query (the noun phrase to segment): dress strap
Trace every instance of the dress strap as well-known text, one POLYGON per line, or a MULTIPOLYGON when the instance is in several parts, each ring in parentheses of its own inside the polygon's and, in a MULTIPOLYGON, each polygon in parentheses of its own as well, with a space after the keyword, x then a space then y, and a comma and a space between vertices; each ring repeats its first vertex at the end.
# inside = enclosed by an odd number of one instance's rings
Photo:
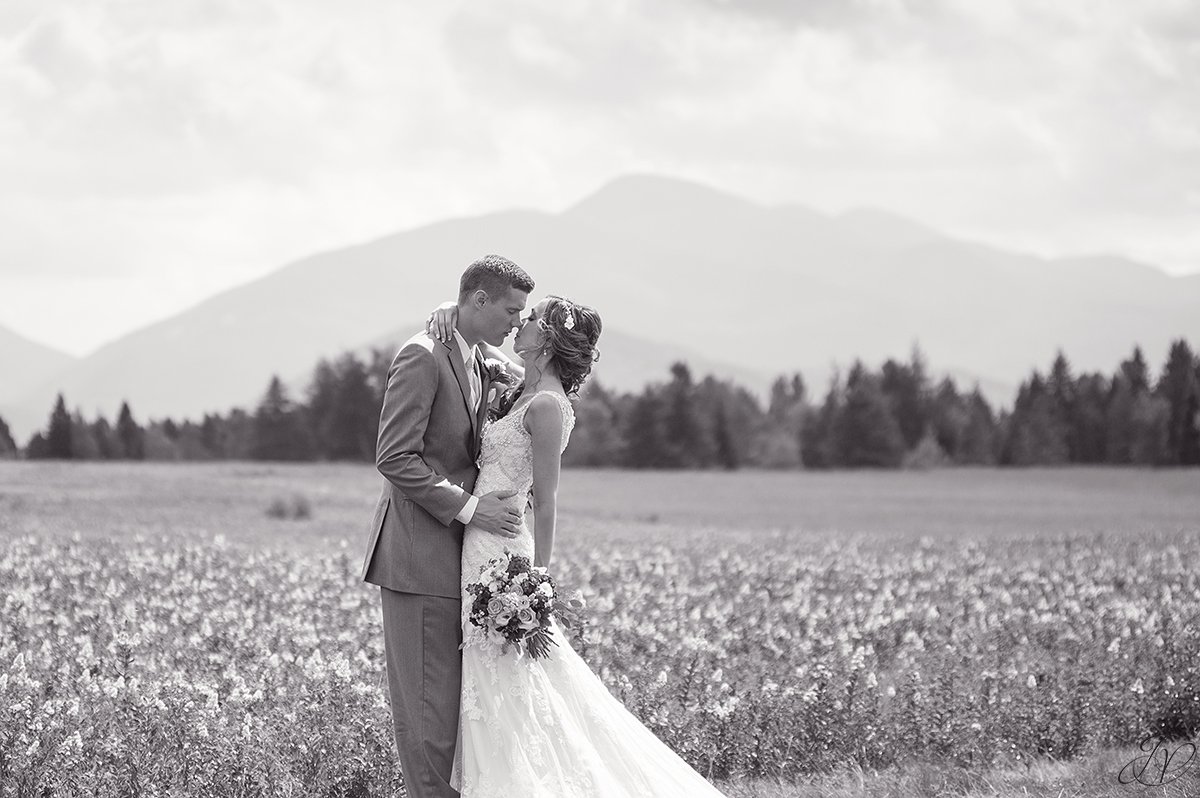
POLYGON ((549 394, 555 397, 560 406, 562 421, 562 449, 566 447, 570 434, 574 427, 575 419, 574 409, 569 399, 559 392, 547 389, 536 392, 521 409, 522 423, 524 415, 532 403, 533 399, 542 394, 549 394))

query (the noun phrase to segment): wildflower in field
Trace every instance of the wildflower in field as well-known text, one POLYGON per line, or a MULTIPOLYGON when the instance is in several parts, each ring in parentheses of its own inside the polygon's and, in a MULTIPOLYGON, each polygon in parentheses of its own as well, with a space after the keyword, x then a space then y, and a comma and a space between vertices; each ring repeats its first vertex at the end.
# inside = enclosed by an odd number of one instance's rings
MULTIPOLYGON (((713 773, 791 777, 826 766, 819 757, 786 752, 802 737, 819 749, 830 740, 825 722, 841 706, 839 733, 850 739, 895 739, 862 762, 884 766, 883 756, 924 756, 919 737, 902 731, 928 723, 907 701, 893 701, 906 673, 932 674, 920 687, 923 704, 964 717, 971 734, 949 744, 948 756, 976 754, 980 739, 1020 740, 1030 713, 1050 713, 1056 691, 1035 689, 1040 662, 1055 661, 1068 685, 1084 664, 1099 683, 1085 697, 1108 708, 1106 721, 1136 729, 1140 702, 1119 700, 1122 692, 1168 702, 1180 690, 1181 670, 1154 696, 1126 677, 1117 653, 1151 666, 1172 649, 1179 662, 1200 662, 1194 636, 1159 634, 1166 584, 1172 593, 1171 622, 1200 610, 1200 595, 1184 570, 1129 549, 1064 548, 1051 539, 1019 547, 981 544, 934 546, 910 562, 835 540, 819 550, 781 537, 772 543, 780 555, 766 560, 753 556, 762 542, 734 543, 716 536, 692 539, 684 549, 642 540, 618 547, 587 540, 565 541, 559 578, 586 594, 593 620, 575 644, 604 682, 693 763, 713 773), (949 651, 956 659, 953 697, 939 694, 949 651), (1110 585, 1136 572, 1119 595, 1110 585), (851 700, 846 690, 857 683, 866 687, 851 700)), ((249 773, 295 785, 294 794, 398 794, 377 602, 337 560, 343 552, 284 551, 265 556, 199 542, 181 544, 162 538, 53 546, 28 536, 0 546, 0 740, 11 740, 9 765, 99 784, 106 761, 94 753, 128 740, 147 794, 167 795, 185 769, 196 794, 245 794, 230 774, 249 773)), ((1179 537, 1177 563, 1200 559, 1200 539, 1179 537)), ((1070 746, 1065 730, 1052 743, 1070 746)))

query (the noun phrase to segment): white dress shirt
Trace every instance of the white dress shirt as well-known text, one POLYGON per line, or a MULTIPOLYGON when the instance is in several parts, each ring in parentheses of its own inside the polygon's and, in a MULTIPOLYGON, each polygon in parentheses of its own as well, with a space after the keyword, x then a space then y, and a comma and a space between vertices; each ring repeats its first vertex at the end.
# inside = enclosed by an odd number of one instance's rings
MULTIPOLYGON (((469 346, 456 328, 453 334, 465 366, 474 396, 472 397, 474 401, 473 409, 477 414, 481 384, 478 380, 478 375, 474 365, 478 358, 478 348, 469 346)), ((466 503, 455 518, 464 524, 469 524, 472 519, 478 503, 478 498, 470 494, 466 503)))

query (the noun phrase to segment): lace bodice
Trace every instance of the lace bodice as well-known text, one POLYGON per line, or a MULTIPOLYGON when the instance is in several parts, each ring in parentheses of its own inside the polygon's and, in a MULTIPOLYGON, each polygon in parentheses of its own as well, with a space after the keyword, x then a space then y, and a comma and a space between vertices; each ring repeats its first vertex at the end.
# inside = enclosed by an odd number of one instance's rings
MULTIPOLYGON (((516 494, 507 501, 523 516, 533 482, 532 439, 524 424, 524 417, 533 399, 544 393, 557 398, 562 414, 562 440, 560 452, 565 448, 574 425, 574 412, 569 400, 560 392, 542 390, 499 420, 487 422, 483 430, 479 473, 474 492, 478 497, 499 490, 515 490, 516 494)), ((477 581, 480 570, 491 559, 502 556, 505 549, 532 559, 534 555, 534 538, 528 526, 522 521, 519 536, 508 540, 468 524, 464 537, 462 563, 464 640, 471 643, 485 640, 480 630, 466 622, 471 602, 465 591, 466 584, 477 581)))
POLYGON ((532 440, 523 423, 526 412, 536 397, 546 393, 558 400, 562 415, 562 442, 560 452, 565 448, 574 425, 574 414, 572 406, 565 396, 555 391, 544 390, 538 392, 515 411, 495 421, 488 421, 483 429, 480 458, 478 463, 480 470, 476 484, 475 495, 482 495, 495 490, 515 489, 522 498, 519 506, 524 507, 533 481, 532 456, 532 440))

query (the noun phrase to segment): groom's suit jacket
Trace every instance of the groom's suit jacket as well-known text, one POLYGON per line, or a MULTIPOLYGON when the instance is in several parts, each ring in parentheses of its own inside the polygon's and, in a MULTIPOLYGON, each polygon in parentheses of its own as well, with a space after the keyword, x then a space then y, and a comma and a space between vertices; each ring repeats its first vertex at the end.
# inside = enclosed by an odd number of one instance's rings
POLYGON ((362 576, 365 581, 399 592, 454 598, 460 598, 460 565, 464 526, 457 519, 475 486, 481 429, 486 412, 489 383, 485 369, 480 368, 482 390, 477 413, 471 410, 469 379, 456 341, 444 343, 421 332, 403 345, 390 366, 380 419, 377 444, 377 468, 386 479, 370 529, 362 576))

